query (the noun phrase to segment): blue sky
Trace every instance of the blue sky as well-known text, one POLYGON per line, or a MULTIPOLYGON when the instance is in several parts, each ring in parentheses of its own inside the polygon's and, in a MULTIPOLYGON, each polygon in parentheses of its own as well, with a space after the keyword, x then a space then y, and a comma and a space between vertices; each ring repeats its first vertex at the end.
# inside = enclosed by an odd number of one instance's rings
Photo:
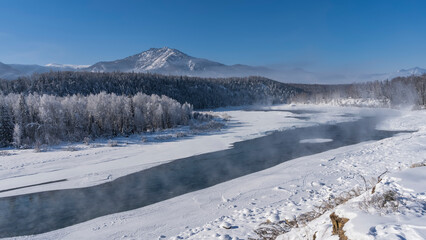
POLYGON ((90 64, 103 60, 113 60, 132 55, 150 48, 167 46, 178 49, 192 56, 201 57, 229 64, 272 65, 298 67, 312 71, 343 72, 347 71, 368 73, 377 72, 387 72, 417 66, 426 67, 426 1, 344 1, 280 1, 206 0, 188 1, 184 0, 166 1, 112 1, 104 0, 100 1, 0 0, 0 61, 6 63, 26 63, 45 64, 49 63, 90 64))

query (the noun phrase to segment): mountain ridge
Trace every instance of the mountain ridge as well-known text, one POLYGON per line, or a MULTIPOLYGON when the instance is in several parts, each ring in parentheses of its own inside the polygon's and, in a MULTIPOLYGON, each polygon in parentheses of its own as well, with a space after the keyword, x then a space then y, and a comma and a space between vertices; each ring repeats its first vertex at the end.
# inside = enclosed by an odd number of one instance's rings
POLYGON ((113 71, 144 73, 144 72, 157 73, 167 75, 182 75, 204 77, 243 77, 256 75, 259 76, 265 76, 274 71, 266 67, 252 66, 240 64, 228 65, 202 58, 193 57, 178 50, 167 47, 161 48, 151 48, 147 50, 124 58, 111 61, 101 61, 89 66, 51 63, 44 66, 38 65, 3 64, 0 70, 0 78, 10 79, 15 79, 22 76, 29 76, 34 73, 42 73, 52 71, 78 71, 101 72, 115 72, 113 71))
POLYGON ((109 72, 113 71, 130 72, 148 72, 159 73, 169 75, 207 76, 215 76, 219 77, 232 76, 245 76, 252 75, 256 73, 263 73, 269 71, 269 69, 262 67, 257 67, 239 64, 231 65, 227 65, 202 58, 193 57, 178 50, 172 48, 164 47, 162 48, 152 48, 137 54, 125 58, 112 61, 105 61, 99 62, 87 68, 88 71, 95 72, 109 72))
MULTIPOLYGON (((273 79, 280 79, 285 82, 291 82, 295 79, 305 77, 309 75, 307 79, 310 79, 314 73, 309 74, 302 69, 302 71, 288 70, 284 71, 262 66, 252 66, 241 64, 228 65, 207 59, 194 57, 175 49, 166 47, 160 48, 151 48, 147 50, 124 58, 111 61, 101 61, 91 65, 77 65, 52 63, 43 66, 39 65, 9 64, 0 63, 0 78, 11 80, 23 76, 29 76, 35 73, 43 73, 51 71, 77 71, 100 72, 115 72, 156 73, 166 75, 181 75, 203 77, 211 77, 215 78, 222 77, 236 77, 261 76, 273 79)), ((426 69, 418 67, 404 69, 391 73, 369 74, 364 75, 367 80, 382 80, 391 79, 395 77, 405 77, 413 75, 421 75, 426 73, 426 69)))

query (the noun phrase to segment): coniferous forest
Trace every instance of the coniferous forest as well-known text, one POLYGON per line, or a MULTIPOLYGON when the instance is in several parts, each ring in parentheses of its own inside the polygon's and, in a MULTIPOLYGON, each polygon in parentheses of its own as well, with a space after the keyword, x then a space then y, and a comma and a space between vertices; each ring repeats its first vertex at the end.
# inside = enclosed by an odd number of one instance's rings
POLYGON ((302 90, 295 87, 268 79, 260 77, 234 78, 207 78, 180 76, 168 76, 156 74, 142 73, 124 73, 120 72, 106 73, 76 72, 52 72, 43 74, 36 74, 31 77, 26 77, 11 81, 0 81, 0 91, 5 94, 12 93, 21 93, 25 94, 32 93, 46 94, 60 96, 79 94, 86 95, 99 93, 103 91, 120 95, 133 95, 139 92, 150 95, 152 94, 165 95, 176 100, 181 103, 187 102, 193 105, 195 109, 201 109, 240 105, 250 104, 277 103, 285 103, 293 96, 302 90))
POLYGON ((345 99, 349 98, 362 99, 376 99, 388 103, 387 106, 405 105, 410 105, 419 107, 426 106, 426 75, 419 76, 399 77, 389 80, 360 83, 332 85, 306 84, 290 84, 293 86, 303 90, 292 98, 292 102, 307 103, 321 103, 328 102, 334 99, 345 99))
POLYGON ((18 147, 45 144, 53 144, 63 141, 80 141, 85 138, 107 137, 137 133, 149 130, 163 129, 188 124, 190 119, 194 117, 193 108, 202 109, 235 105, 277 103, 284 103, 300 90, 296 88, 264 78, 257 78, 205 79, 194 77, 177 77, 154 74, 66 72, 53 72, 44 74, 36 74, 31 77, 8 81, 4 80, 0 81, 0 109, 1 113, 0 126, 0 146, 14 145, 18 147))
POLYGON ((80 141, 87 136, 92 138, 134 134, 149 130, 170 128, 179 125, 186 125, 193 116, 193 108, 201 109, 241 105, 287 103, 291 102, 308 103, 319 103, 341 98, 368 98, 386 100, 390 105, 409 104, 424 106, 426 102, 426 75, 363 83, 334 85, 286 84, 260 77, 234 78, 208 78, 177 76, 169 76, 145 73, 130 73, 50 72, 17 79, 12 81, 0 80, 0 145, 30 146, 37 144, 53 144, 62 141, 80 141))

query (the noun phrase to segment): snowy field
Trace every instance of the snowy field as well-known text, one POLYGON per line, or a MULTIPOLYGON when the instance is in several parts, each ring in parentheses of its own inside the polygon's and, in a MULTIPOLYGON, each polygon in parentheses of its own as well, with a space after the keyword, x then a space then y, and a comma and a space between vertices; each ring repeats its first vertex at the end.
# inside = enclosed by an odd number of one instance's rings
MULTIPOLYGON (((254 231, 263 223, 288 220, 310 211, 325 201, 357 187, 364 187, 364 179, 377 178, 381 173, 388 171, 377 187, 377 193, 392 189, 407 200, 401 204, 401 212, 381 212, 374 209, 362 210, 357 202, 370 197, 367 192, 337 207, 336 214, 351 219, 345 227, 348 239, 399 239, 399 235, 407 239, 424 239, 426 235, 424 211, 425 201, 426 167, 410 168, 412 164, 426 161, 426 111, 402 111, 383 109, 348 108, 324 106, 294 106, 284 105, 271 107, 270 110, 315 110, 301 114, 279 111, 244 111, 240 109, 219 109, 215 114, 231 116, 227 126, 220 131, 167 141, 141 142, 142 135, 127 139, 117 139, 119 147, 100 146, 93 148, 81 144, 73 145, 78 151, 67 151, 60 147, 44 152, 36 153, 32 150, 3 150, 0 159, 0 190, 19 188, 14 190, 1 192, 0 197, 56 189, 91 186, 113 180, 119 177, 176 159, 229 148, 236 142, 265 135, 272 131, 321 124, 355 120, 359 117, 380 114, 384 119, 378 128, 384 130, 418 130, 414 133, 406 133, 378 141, 370 141, 288 161, 274 167, 207 188, 134 210, 110 215, 48 233, 22 238, 52 239, 245 239, 258 237, 254 231), (62 180, 66 181, 30 187, 21 188, 30 185, 62 180)), ((318 239, 339 239, 331 234, 330 211, 308 224, 279 237, 283 239, 311 239, 315 233, 318 239)), ((329 139, 306 139, 305 142, 318 143, 330 141, 329 139)))

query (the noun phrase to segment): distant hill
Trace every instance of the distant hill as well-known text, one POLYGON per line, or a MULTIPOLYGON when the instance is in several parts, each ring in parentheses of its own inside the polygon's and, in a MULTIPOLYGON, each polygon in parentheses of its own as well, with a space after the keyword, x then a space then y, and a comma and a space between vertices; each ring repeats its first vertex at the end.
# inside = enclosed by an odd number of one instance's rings
POLYGON ((258 75, 262 75, 272 70, 264 67, 256 67, 238 64, 236 65, 227 65, 205 59, 190 56, 178 50, 166 47, 162 48, 153 48, 135 55, 113 61, 103 62, 99 62, 85 69, 92 72, 114 72, 112 71, 127 72, 144 73, 148 72, 169 75, 204 76, 202 77, 228 77, 258 75))
POLYGON ((21 77, 25 76, 29 76, 35 73, 46 73, 51 71, 55 72, 60 71, 83 71, 88 66, 76 66, 72 65, 54 64, 49 64, 45 66, 38 65, 34 64, 33 65, 17 64, 5 64, 0 62, 0 79, 12 80, 21 77))
MULTIPOLYGON (((75 71, 96 72, 100 73, 107 72, 142 73, 156 73, 166 75, 185 76, 208 77, 218 78, 235 77, 260 76, 288 83, 334 83, 348 81, 350 80, 343 75, 335 74, 324 74, 307 71, 301 68, 282 67, 278 66, 272 67, 252 66, 239 64, 229 65, 201 58, 194 57, 172 48, 165 47, 161 48, 153 48, 125 58, 112 61, 104 61, 98 62, 92 65, 75 65, 51 63, 44 66, 36 65, 10 64, 0 63, 0 78, 10 80, 15 79, 21 76, 29 76, 35 73, 44 73, 52 71, 75 71)), ((397 77, 419 76, 426 73, 426 69, 415 67, 408 69, 404 69, 394 72, 388 73, 368 74, 360 75, 354 82, 360 82, 391 79, 397 77)))
POLYGON ((3 79, 13 79, 19 76, 20 74, 20 72, 16 69, 15 69, 8 65, 0 62, 0 78, 3 79))
POLYGON ((399 77, 420 76, 424 74, 426 74, 426 69, 425 69, 418 67, 415 67, 407 69, 402 69, 395 72, 387 73, 372 74, 364 75, 363 77, 364 79, 369 81, 380 80, 390 80, 397 77, 399 77))
POLYGON ((234 77, 257 76, 266 76, 271 74, 274 70, 264 67, 251 66, 238 64, 232 65, 227 65, 205 59, 190 56, 176 49, 166 47, 162 48, 152 48, 148 50, 125 58, 112 61, 104 61, 96 63, 90 66, 80 65, 54 64, 47 64, 46 66, 34 65, 8 64, 3 64, 0 67, 0 78, 7 79, 15 79, 21 76, 28 76, 34 73, 43 73, 51 71, 77 71, 100 72, 113 72, 158 73, 166 75, 178 75, 208 77, 234 77))

